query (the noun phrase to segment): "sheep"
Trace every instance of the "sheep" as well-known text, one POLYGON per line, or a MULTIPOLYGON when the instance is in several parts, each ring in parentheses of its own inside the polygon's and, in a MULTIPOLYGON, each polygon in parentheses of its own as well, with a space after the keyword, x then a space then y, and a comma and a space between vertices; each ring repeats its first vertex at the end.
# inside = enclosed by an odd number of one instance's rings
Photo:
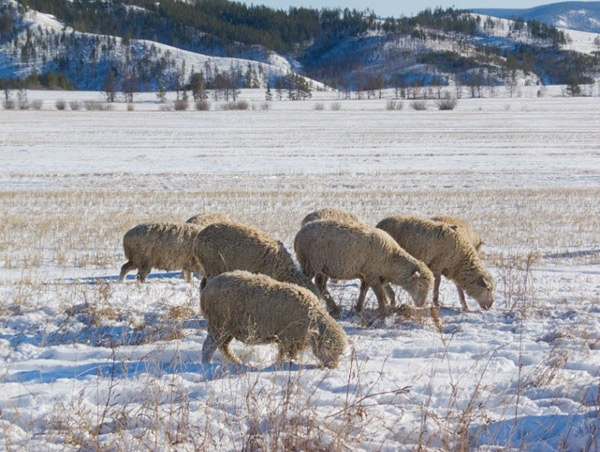
POLYGON ((443 222, 456 227, 457 231, 462 231, 471 242, 475 248, 478 253, 483 243, 481 236, 476 232, 473 229, 469 223, 461 219, 455 217, 447 216, 436 216, 431 218, 431 220, 436 221, 443 222))
POLYGON ((226 272, 209 279, 201 294, 201 310, 207 322, 208 334, 202 346, 202 363, 209 364, 217 347, 225 358, 237 365, 242 365, 241 360, 227 347, 234 338, 248 345, 278 343, 278 363, 286 358, 296 359, 298 354, 310 346, 313 353, 324 367, 335 368, 347 346, 346 332, 327 313, 320 304, 318 298, 310 291, 295 284, 282 282, 265 275, 236 270, 231 272, 226 272))
POLYGON ((312 212, 305 216, 301 223, 301 227, 312 221, 325 220, 334 220, 343 223, 358 223, 363 224, 363 221, 356 215, 350 212, 346 212, 341 210, 330 208, 324 208, 319 210, 312 212))
POLYGON ((201 231, 201 227, 193 224, 181 223, 144 223, 136 226, 127 231, 123 239, 123 246, 125 255, 128 260, 122 267, 119 277, 119 282, 123 281, 127 272, 138 268, 137 281, 144 282, 151 269, 174 270, 182 269, 187 272, 188 279, 185 280, 190 282, 190 272, 195 271, 202 273, 202 269, 193 252, 194 237, 201 231))
MULTIPOLYGON (((366 225, 336 222, 331 220, 320 220, 309 223, 302 227, 295 237, 294 248, 301 267, 305 274, 311 278, 321 273, 328 277, 344 280, 359 278, 366 283, 365 287, 371 287, 375 293, 378 301, 380 317, 387 315, 386 299, 389 295, 391 303, 393 292, 387 283, 399 284, 408 292, 418 306, 423 306, 433 282, 433 275, 424 264, 408 254, 385 232, 366 225)), ((331 297, 322 282, 317 279, 317 286, 322 292, 326 300, 331 297)), ((356 306, 357 311, 361 313, 365 294, 361 293, 356 306)))
POLYGON ((234 270, 245 270, 255 273, 262 273, 280 281, 294 283, 306 288, 313 292, 318 297, 322 296, 317 288, 298 268, 282 242, 255 228, 238 223, 228 222, 218 222, 208 226, 198 233, 194 241, 194 254, 204 271, 204 277, 201 283, 201 290, 206 284, 206 280, 221 273, 234 270))
POLYGON ((405 250, 418 259, 422 260, 430 269, 435 277, 433 295, 434 306, 439 306, 439 288, 442 275, 454 282, 458 290, 461 305, 464 310, 468 310, 463 289, 470 296, 476 299, 482 309, 489 309, 493 303, 494 280, 481 261, 477 252, 471 242, 467 239, 466 235, 445 223, 423 218, 408 216, 393 216, 381 220, 376 227, 389 233, 405 250))
POLYGON ((200 214, 190 217, 185 223, 192 223, 200 226, 205 227, 213 223, 220 222, 226 222, 230 220, 223 214, 221 213, 204 213, 200 214))
MULTIPOLYGON (((314 211, 305 216, 301 223, 301 227, 310 222, 321 220, 333 220, 342 223, 352 223, 365 224, 360 217, 353 213, 331 208, 322 208, 322 209, 314 211)), ((314 276, 318 287, 327 287, 328 277, 320 273, 314 276)), ((395 303, 395 293, 391 289, 388 294, 392 305, 395 303)), ((341 314, 341 309, 336 304, 332 315, 336 317, 341 314)), ((327 300, 332 300, 328 291, 326 291, 327 300)), ((367 287, 365 282, 361 280, 361 287, 367 287)))

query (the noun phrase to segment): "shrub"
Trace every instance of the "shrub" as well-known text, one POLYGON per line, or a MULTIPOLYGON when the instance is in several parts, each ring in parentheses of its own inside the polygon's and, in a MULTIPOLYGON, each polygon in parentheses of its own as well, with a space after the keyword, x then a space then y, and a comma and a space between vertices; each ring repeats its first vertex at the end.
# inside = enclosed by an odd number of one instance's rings
POLYGON ((108 111, 112 110, 112 106, 109 104, 103 104, 102 102, 91 100, 86 100, 83 104, 85 109, 89 111, 108 111))
POLYGON ((55 105, 56 109, 61 111, 66 109, 66 102, 63 100, 56 100, 55 105))
POLYGON ((211 103, 206 100, 198 100, 195 102, 195 106, 196 110, 201 111, 209 111, 211 108, 211 103))
POLYGON ((457 99, 454 97, 450 95, 446 95, 446 96, 436 102, 437 105, 439 110, 452 110, 456 107, 457 103, 457 99))
POLYGON ((240 101, 230 102, 223 104, 221 107, 222 110, 246 110, 250 107, 248 101, 244 100, 238 100, 240 101))
POLYGON ((21 100, 18 102, 18 106, 20 110, 29 110, 29 102, 26 100, 21 100))
POLYGON ((270 110, 270 104, 267 102, 263 102, 260 107, 261 110, 266 111, 270 110))
POLYGON ((74 111, 78 111, 82 108, 82 104, 78 101, 70 101, 69 104, 70 108, 74 111))
POLYGON ((391 99, 387 101, 385 108, 389 111, 398 111, 403 109, 403 102, 397 100, 391 99))
POLYGON ((337 102, 333 102, 330 107, 332 111, 337 111, 341 110, 341 103, 337 102))
POLYGON ((323 103, 319 102, 314 105, 314 110, 319 111, 323 111, 325 108, 323 103))
POLYGON ((413 101, 410 105, 414 110, 421 111, 427 110, 428 106, 427 102, 423 101, 413 101))
POLYGON ((159 108, 160 111, 173 111, 174 109, 174 104, 172 103, 163 103, 165 104, 161 104, 159 108))
POLYGON ((127 105, 127 111, 131 111, 130 112, 135 110, 135 106, 134 103, 130 102, 127 105))
POLYGON ((174 109, 177 111, 184 111, 188 109, 189 105, 188 101, 184 99, 177 99, 174 103, 174 109))
POLYGON ((38 99, 31 101, 31 108, 35 110, 41 110, 43 105, 43 101, 38 99))

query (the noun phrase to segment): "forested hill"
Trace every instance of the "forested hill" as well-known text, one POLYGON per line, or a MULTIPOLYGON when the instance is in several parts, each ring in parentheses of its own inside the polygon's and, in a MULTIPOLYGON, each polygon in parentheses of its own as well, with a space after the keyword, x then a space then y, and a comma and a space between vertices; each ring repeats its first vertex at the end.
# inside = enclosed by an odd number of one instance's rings
POLYGON ((504 21, 453 9, 428 9, 410 18, 379 18, 370 10, 290 8, 286 11, 222 0, 177 1, 173 0, 0 0, 0 78, 35 78, 44 85, 43 75, 62 76, 64 84, 83 89, 100 88, 110 70, 119 83, 133 79, 139 89, 171 88, 197 72, 208 82, 227 72, 238 86, 264 86, 274 83, 295 72, 341 89, 369 89, 382 86, 447 84, 450 80, 465 84, 474 79, 493 84, 505 84, 508 77, 551 83, 564 83, 573 78, 585 82, 598 72, 597 57, 568 51, 569 36, 555 27, 532 20, 504 21))

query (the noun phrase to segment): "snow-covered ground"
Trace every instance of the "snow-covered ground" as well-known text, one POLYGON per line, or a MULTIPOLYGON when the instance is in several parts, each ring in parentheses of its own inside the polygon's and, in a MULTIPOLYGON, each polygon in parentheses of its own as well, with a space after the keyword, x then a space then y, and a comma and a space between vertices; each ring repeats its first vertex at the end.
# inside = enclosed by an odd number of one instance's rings
MULTIPOLYGON (((263 110, 264 90, 241 93, 257 108, 244 111, 160 111, 154 95, 139 96, 133 112, 118 104, 114 111, 56 111, 54 100, 100 99, 98 93, 29 93, 29 99, 43 99, 42 111, 0 111, 0 360, 0 449, 12 450, 417 450, 597 450, 600 445, 600 214, 600 104, 597 98, 538 98, 525 87, 521 98, 460 99, 454 111, 416 111, 405 101, 402 111, 386 111, 386 100, 346 101, 329 92, 315 93, 315 99, 303 102, 273 101, 263 110), (201 211, 219 211, 271 233, 290 247, 303 215, 322 205, 354 211, 371 224, 392 213, 451 214, 468 219, 484 239, 483 260, 497 282, 494 308, 483 313, 471 299, 472 312, 461 312, 453 283, 442 281, 441 298, 446 307, 439 314, 407 308, 385 319, 367 322, 350 312, 358 293, 357 281, 332 283, 332 293, 345 307, 341 321, 351 345, 337 370, 321 370, 309 350, 296 363, 275 367, 275 347, 233 345, 248 366, 240 369, 225 364, 218 352, 210 366, 202 366, 200 357, 207 326, 199 310, 199 287, 185 283, 176 272, 153 271, 147 285, 136 284, 133 272, 123 285, 114 281, 123 262, 120 238, 130 226, 145 221, 181 221, 201 211)), ((376 315, 374 295, 368 297, 366 319, 376 315)), ((412 307, 408 295, 397 287, 398 300, 412 307)))

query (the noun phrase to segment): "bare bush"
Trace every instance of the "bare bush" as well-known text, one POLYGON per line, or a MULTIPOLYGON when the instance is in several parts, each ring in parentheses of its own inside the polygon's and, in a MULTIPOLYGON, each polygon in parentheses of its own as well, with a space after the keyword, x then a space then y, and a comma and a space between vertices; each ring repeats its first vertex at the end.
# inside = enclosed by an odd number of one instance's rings
POLYGON ((412 101, 410 105, 412 109, 418 111, 422 111, 427 110, 428 106, 428 103, 425 101, 420 100, 418 101, 412 101))
POLYGON ((398 111, 403 109, 403 102, 397 100, 391 99, 387 101, 385 108, 389 111, 398 111))
POLYGON ((221 105, 221 110, 227 111, 234 110, 247 110, 249 107, 249 102, 245 100, 237 100, 239 101, 225 103, 225 104, 221 105))
POLYGON ((43 101, 38 99, 36 99, 32 101, 30 105, 33 110, 41 110, 43 105, 43 101))
POLYGON ((184 99, 177 99, 174 103, 174 109, 177 111, 184 111, 188 109, 189 105, 188 101, 184 99))
POLYGON ((196 110, 201 111, 209 111, 211 108, 211 103, 205 100, 198 100, 195 102, 195 106, 196 110))
POLYGON ((63 100, 60 99, 56 101, 55 104, 56 109, 62 111, 66 109, 66 102, 63 100))
POLYGON ((112 106, 108 104, 105 104, 101 102, 92 100, 86 100, 83 104, 84 108, 89 111, 108 111, 112 110, 112 106))
POLYGON ((161 104, 159 108, 160 111, 173 111, 174 109, 174 104, 172 103, 163 103, 165 104, 161 104))
POLYGON ((260 105, 260 109, 263 111, 267 111, 270 110, 270 104, 268 102, 264 102, 260 105))
POLYGON ((319 102, 314 105, 314 110, 319 111, 323 111, 325 108, 324 104, 320 102, 319 102))
POLYGON ((436 104, 439 110, 452 110, 456 107, 457 103, 457 99, 451 95, 447 95, 441 99, 437 100, 436 104))
POLYGON ((130 101, 127 105, 127 111, 130 111, 131 112, 135 110, 135 104, 131 102, 130 101))
POLYGON ((332 111, 337 111, 341 110, 341 103, 337 102, 333 102, 330 107, 332 111))
POLYGON ((81 102, 77 101, 74 100, 69 102, 70 109, 73 111, 78 111, 82 109, 82 105, 81 102))
POLYGON ((8 99, 3 102, 3 106, 5 110, 13 110, 16 108, 16 104, 14 100, 12 99, 8 99))

